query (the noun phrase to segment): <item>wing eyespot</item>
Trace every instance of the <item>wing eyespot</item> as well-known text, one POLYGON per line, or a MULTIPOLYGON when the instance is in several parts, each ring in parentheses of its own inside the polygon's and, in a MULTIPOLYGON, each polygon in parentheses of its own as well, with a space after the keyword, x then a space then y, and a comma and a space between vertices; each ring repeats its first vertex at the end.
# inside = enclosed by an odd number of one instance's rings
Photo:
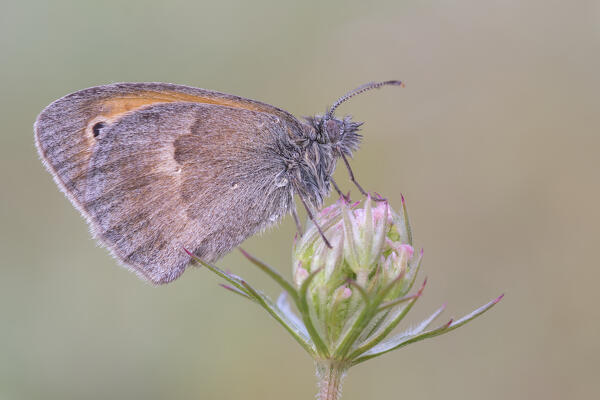
POLYGON ((92 130, 94 138, 97 138, 100 134, 100 130, 106 126, 107 125, 103 122, 97 122, 97 123, 93 125, 92 130))

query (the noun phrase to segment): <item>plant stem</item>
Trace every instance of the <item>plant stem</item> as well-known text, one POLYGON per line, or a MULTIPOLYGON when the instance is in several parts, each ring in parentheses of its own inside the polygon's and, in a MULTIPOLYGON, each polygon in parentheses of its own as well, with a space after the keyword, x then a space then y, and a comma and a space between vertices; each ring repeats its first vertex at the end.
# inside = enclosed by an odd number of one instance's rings
POLYGON ((348 368, 348 364, 337 361, 326 360, 317 361, 316 368, 316 373, 318 381, 318 387, 319 391, 317 395, 317 400, 338 400, 341 396, 341 390, 342 382, 348 368))

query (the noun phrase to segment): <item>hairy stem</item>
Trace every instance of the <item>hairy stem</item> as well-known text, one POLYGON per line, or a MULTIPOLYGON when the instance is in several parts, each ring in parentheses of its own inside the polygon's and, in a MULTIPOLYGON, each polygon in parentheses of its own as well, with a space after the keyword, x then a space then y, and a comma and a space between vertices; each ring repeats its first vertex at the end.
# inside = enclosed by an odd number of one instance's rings
POLYGON ((349 366, 347 364, 336 361, 326 360, 322 360, 317 362, 316 369, 316 373, 318 381, 318 387, 319 391, 317 395, 317 400, 340 400, 342 383, 344 377, 349 366))

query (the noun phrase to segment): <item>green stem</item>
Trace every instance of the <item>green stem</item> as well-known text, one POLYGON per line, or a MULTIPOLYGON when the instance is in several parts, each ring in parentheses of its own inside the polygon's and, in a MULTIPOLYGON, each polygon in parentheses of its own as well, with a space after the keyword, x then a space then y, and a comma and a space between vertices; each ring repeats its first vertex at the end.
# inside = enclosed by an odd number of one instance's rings
POLYGON ((348 368, 348 364, 329 360, 317 361, 316 368, 316 373, 318 381, 318 385, 319 391, 317 395, 317 400, 336 400, 340 399, 341 395, 342 382, 348 368))

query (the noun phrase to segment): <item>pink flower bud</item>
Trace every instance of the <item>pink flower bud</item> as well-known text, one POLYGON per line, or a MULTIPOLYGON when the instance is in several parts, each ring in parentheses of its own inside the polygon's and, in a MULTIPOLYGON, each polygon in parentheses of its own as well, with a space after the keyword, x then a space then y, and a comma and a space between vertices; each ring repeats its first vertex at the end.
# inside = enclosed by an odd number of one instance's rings
POLYGON ((352 291, 349 287, 345 287, 342 292, 342 299, 346 299, 351 297, 352 293, 352 291))
POLYGON ((297 286, 301 286, 304 281, 309 275, 308 271, 301 266, 299 265, 296 269, 294 276, 294 281, 297 286))
POLYGON ((407 258, 412 258, 414 253, 414 249, 411 245, 407 244, 401 244, 398 246, 401 254, 406 252, 407 258))

